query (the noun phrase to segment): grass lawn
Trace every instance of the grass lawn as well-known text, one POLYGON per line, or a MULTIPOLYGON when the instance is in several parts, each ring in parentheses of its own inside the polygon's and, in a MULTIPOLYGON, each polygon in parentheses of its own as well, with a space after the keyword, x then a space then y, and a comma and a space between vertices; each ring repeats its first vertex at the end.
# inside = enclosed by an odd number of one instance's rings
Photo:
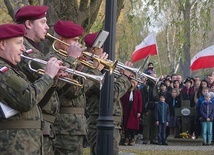
MULTIPOLYGON (((195 151, 186 151, 170 150, 166 151, 168 150, 160 151, 160 150, 144 151, 140 150, 128 149, 127 150, 125 149, 121 150, 119 150, 123 152, 134 153, 137 155, 213 155, 214 153, 213 151, 197 151, 199 150, 195 151)), ((89 148, 85 149, 84 150, 84 155, 89 155, 89 148)))

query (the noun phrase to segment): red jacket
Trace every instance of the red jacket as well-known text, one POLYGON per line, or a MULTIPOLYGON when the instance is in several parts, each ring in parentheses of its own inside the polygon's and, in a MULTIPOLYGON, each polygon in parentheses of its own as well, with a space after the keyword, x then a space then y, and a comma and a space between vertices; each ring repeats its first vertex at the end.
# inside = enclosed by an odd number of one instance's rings
POLYGON ((140 118, 141 117, 137 117, 137 114, 140 113, 141 115, 142 111, 142 95, 140 91, 138 90, 134 90, 133 95, 133 104, 131 108, 132 109, 129 109, 129 99, 130 92, 127 92, 121 99, 123 110, 123 125, 124 129, 130 129, 139 130, 140 118), (130 112, 129 114, 129 110, 130 110, 130 112))

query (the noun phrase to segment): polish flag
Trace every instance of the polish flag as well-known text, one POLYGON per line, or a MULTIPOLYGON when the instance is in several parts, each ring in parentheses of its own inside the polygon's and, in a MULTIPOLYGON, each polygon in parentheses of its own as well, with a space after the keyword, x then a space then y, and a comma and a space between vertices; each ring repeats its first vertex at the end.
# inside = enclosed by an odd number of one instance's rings
POLYGON ((214 66, 214 45, 212 46, 211 46, 203 50, 198 53, 192 58, 190 68, 191 70, 195 70, 207 68, 213 68, 214 66))
POLYGON ((140 44, 135 47, 135 50, 132 54, 132 61, 131 59, 132 63, 133 63, 142 59, 150 55, 157 55, 156 37, 154 33, 152 33, 148 35, 140 44))
POLYGON ((8 70, 9 70, 9 68, 5 66, 4 66, 0 68, 0 72, 4 73, 5 72, 8 70))

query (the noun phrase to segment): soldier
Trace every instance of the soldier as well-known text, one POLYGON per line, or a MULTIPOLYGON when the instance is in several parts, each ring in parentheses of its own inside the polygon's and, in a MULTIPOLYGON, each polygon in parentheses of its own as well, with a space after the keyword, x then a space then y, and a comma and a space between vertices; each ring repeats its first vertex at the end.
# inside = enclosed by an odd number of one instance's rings
MULTIPOLYGON (((33 58, 37 58, 44 59, 44 51, 41 51, 40 46, 41 42, 44 40, 46 35, 49 28, 46 22, 47 22, 46 14, 48 10, 48 6, 35 6, 29 5, 21 8, 16 12, 15 17, 16 22, 25 25, 26 29, 26 33, 24 37, 24 44, 27 49, 26 55, 33 58)), ((39 104, 42 109, 43 117, 43 118, 45 122, 43 131, 44 141, 43 145, 45 153, 50 155, 54 154, 53 149, 53 142, 52 142, 55 136, 55 132, 53 128, 53 124, 55 120, 56 116, 59 112, 59 100, 58 95, 56 91, 57 87, 56 86, 58 85, 54 85, 48 92, 47 94, 39 104)), ((36 73, 31 71, 28 66, 28 60, 24 59, 19 65, 19 67, 27 76, 30 81, 33 82, 39 78, 40 76, 36 73)), ((32 63, 33 68, 41 68, 42 66, 38 64, 32 63)), ((71 51, 73 46, 70 47, 71 51)), ((77 49, 75 48, 75 50, 79 50, 77 49)))
MULTIPOLYGON (((57 116, 54 126, 56 131, 56 140, 54 141, 55 155, 61 154, 78 155, 83 155, 83 140, 86 133, 86 120, 84 115, 85 101, 85 91, 86 87, 84 85, 83 89, 79 87, 75 87, 65 87, 57 92, 62 96, 60 96, 60 112, 57 116)), ((58 20, 54 25, 54 36, 60 40, 68 44, 68 46, 58 41, 53 44, 47 57, 55 56, 62 60, 67 67, 80 70, 82 69, 82 66, 79 66, 78 60, 75 59, 81 55, 78 51, 74 52, 68 52, 69 45, 74 44, 81 46, 78 42, 84 31, 82 27, 70 21, 58 20), (63 56, 60 51, 66 54, 68 56, 63 56)), ((73 76, 77 81, 81 82, 82 80, 77 77, 73 76)), ((88 80, 85 85, 89 86, 88 80)))
POLYGON ((4 118, 5 116, 3 112, 9 112, 1 109, 0 117, 0 151, 2 155, 15 154, 21 154, 25 155, 34 154, 42 154, 42 133, 41 131, 42 125, 40 109, 38 103, 52 86, 54 82, 54 78, 57 74, 59 70, 65 68, 61 66, 61 61, 59 61, 55 58, 51 58, 48 62, 46 66, 45 73, 43 76, 33 83, 29 82, 26 77, 17 67, 17 65, 21 60, 20 56, 25 50, 23 43, 23 37, 25 33, 25 28, 23 25, 13 24, 5 24, 0 26, 0 89, 1 91, 0 96, 1 108, 3 103, 13 109, 14 113, 11 113, 11 117, 4 118))
MULTIPOLYGON (((131 73, 125 70, 124 75, 118 76, 115 81, 114 84, 114 97, 113 114, 115 129, 114 127, 113 150, 113 155, 118 155, 119 151, 120 134, 119 130, 121 125, 122 117, 122 106, 120 100, 120 99, 127 91, 131 86, 131 84, 128 77, 131 73)), ((97 129, 96 127, 97 123, 97 119, 99 115, 99 108, 100 92, 99 85, 93 85, 86 93, 86 104, 87 102, 86 110, 89 116, 87 119, 88 131, 87 136, 90 147, 90 155, 96 155, 96 143, 97 137, 96 139, 97 129)), ((91 34, 87 34, 84 39, 84 41, 87 47, 88 47, 88 51, 96 55, 102 55, 104 49, 100 48, 92 47, 93 43, 96 38, 98 34, 99 33, 93 33, 91 34)), ((128 63, 126 64, 129 66, 132 64, 128 63)))

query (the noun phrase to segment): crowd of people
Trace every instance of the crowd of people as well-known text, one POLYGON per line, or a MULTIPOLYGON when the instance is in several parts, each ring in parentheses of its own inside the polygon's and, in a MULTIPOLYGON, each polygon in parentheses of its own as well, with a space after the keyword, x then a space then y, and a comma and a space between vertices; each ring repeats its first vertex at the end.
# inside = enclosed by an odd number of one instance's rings
POLYGON ((197 139, 201 135, 203 139, 203 145, 211 145, 213 132, 213 126, 212 128, 214 111, 213 112, 214 94, 214 77, 213 73, 202 79, 198 76, 192 77, 187 77, 184 81, 181 75, 176 74, 168 75, 162 77, 158 79, 154 68, 153 63, 150 62, 147 69, 143 73, 141 78, 142 82, 138 86, 134 88, 134 100, 131 93, 129 93, 133 91, 132 89, 124 96, 121 99, 123 107, 123 128, 125 131, 125 139, 124 145, 134 145, 136 140, 133 135, 138 134, 142 139, 144 144, 158 144, 167 145, 167 137, 170 135, 176 138, 182 138, 180 133, 185 132, 189 134, 189 138, 194 135, 197 139), (186 108, 190 108, 196 111, 196 115, 194 116, 188 117, 188 123, 190 127, 188 131, 183 131, 182 122, 182 118, 180 115, 176 115, 176 107, 180 112, 186 100, 188 104, 186 108), (128 132, 130 136, 127 135, 128 132))
MULTIPOLYGON (((92 75, 101 76, 110 68, 105 68, 105 65, 91 59, 95 55, 101 59, 108 60, 108 54, 104 52, 102 48, 94 47, 93 44, 99 32, 86 34, 83 39, 86 48, 78 42, 85 32, 83 27, 71 21, 59 20, 53 25, 54 34, 51 36, 54 40, 52 46, 45 50, 44 43, 49 29, 46 16, 49 8, 46 6, 38 6, 28 5, 20 8, 15 14, 14 18, 16 23, 6 23, 0 25, 0 111, 0 151, 2 155, 14 154, 33 155, 45 154, 46 155, 83 155, 83 142, 86 136, 90 149, 90 155, 97 155, 97 119, 99 115, 100 89, 100 82, 94 79, 92 75), (91 53, 91 57, 83 56, 85 50, 91 53), (83 62, 87 62, 94 67, 86 66, 83 62)), ((140 85, 138 85, 137 75, 126 68, 123 70, 117 68, 120 74, 116 74, 114 82, 113 113, 114 124, 113 141, 113 155, 118 155, 119 151, 119 143, 121 139, 121 125, 125 132, 125 145, 134 145, 136 131, 143 131, 143 144, 151 143, 167 145, 166 138, 169 134, 178 134, 183 126, 179 126, 179 119, 175 115, 174 108, 182 106, 182 100, 190 100, 190 106, 195 107, 198 113, 196 121, 197 128, 196 132, 198 137, 200 133, 200 121, 202 121, 203 130, 204 144, 210 144, 212 129, 213 111, 211 107, 211 100, 208 92, 214 91, 213 80, 213 76, 210 76, 206 79, 201 80, 197 77, 186 79, 183 84, 181 76, 177 75, 167 76, 157 84, 155 79, 156 73, 151 62, 150 62, 140 85), (168 124, 170 128, 170 133, 166 132, 168 124), (205 137, 208 131, 209 135, 207 139, 205 137)), ((125 66, 132 67, 132 63, 128 61, 124 63, 125 66)))

